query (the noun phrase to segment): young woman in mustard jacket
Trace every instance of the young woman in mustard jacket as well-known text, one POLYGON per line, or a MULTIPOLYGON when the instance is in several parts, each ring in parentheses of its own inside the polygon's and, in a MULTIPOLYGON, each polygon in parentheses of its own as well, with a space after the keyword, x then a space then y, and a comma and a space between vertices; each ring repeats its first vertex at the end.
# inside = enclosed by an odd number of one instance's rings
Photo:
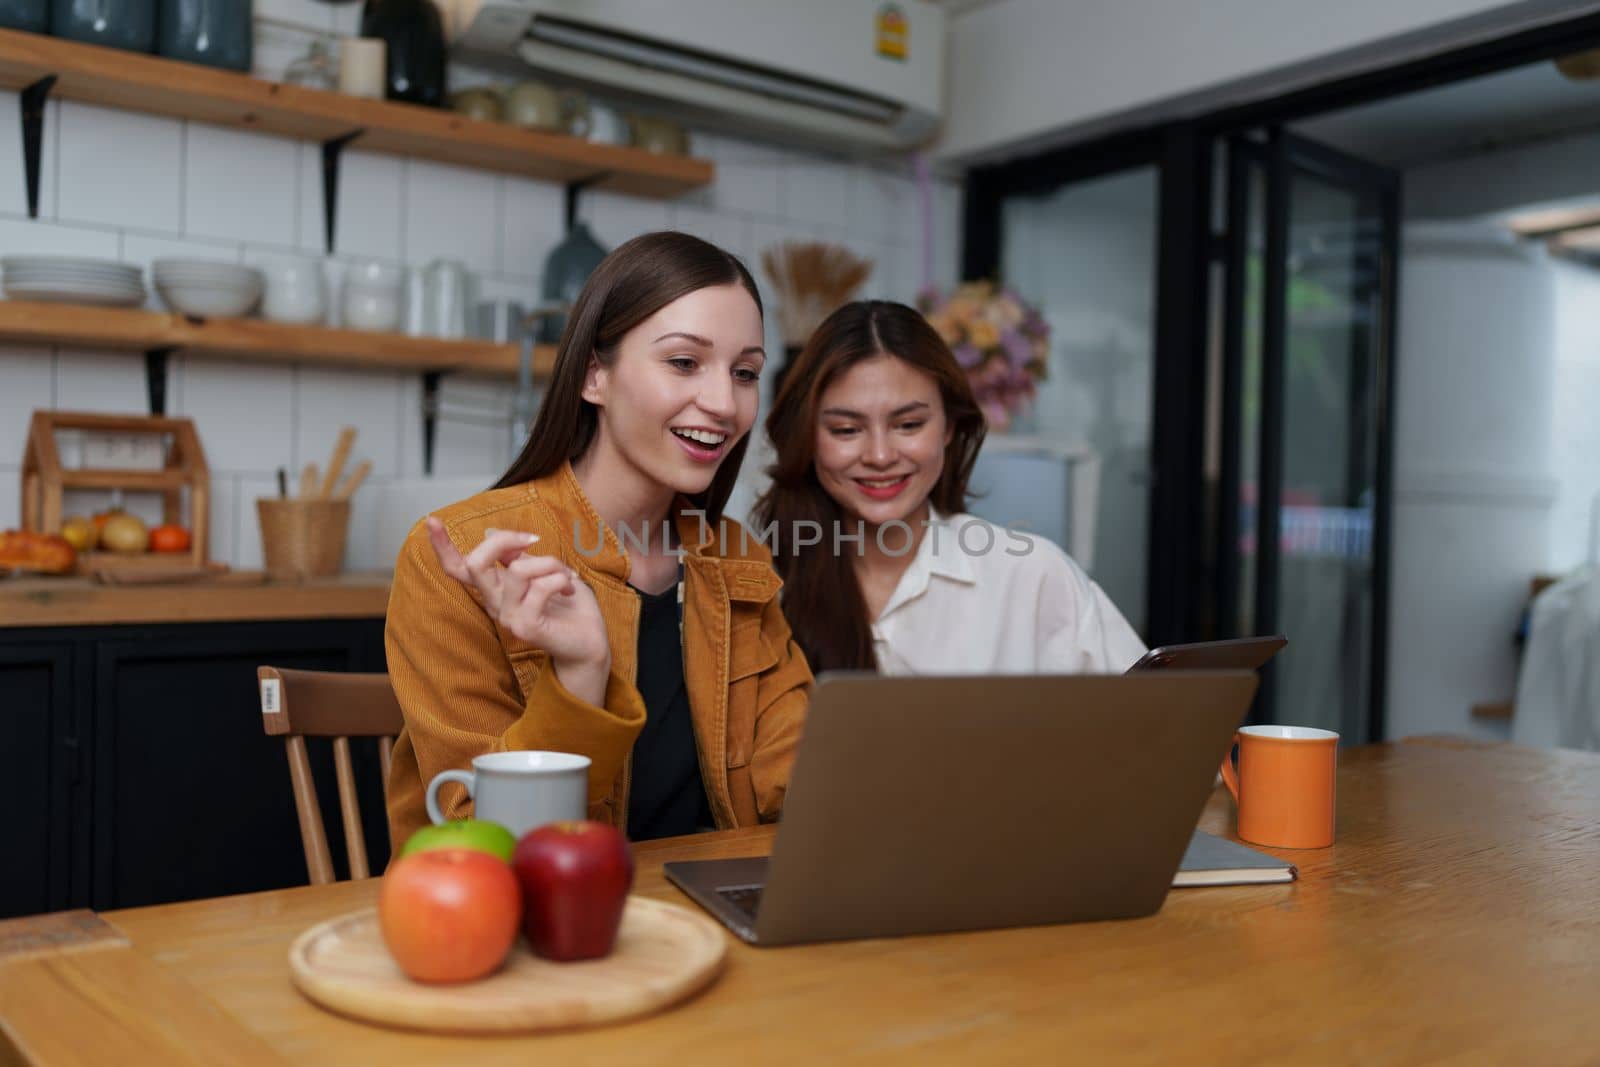
MULTIPOLYGON (((494 488, 437 512, 411 531, 397 559, 386 629, 387 668, 406 721, 393 751, 388 806, 393 848, 427 822, 423 792, 434 775, 489 752, 533 748, 590 756, 589 816, 624 828, 636 839, 775 821, 781 809, 813 679, 776 599, 780 585, 765 547, 720 514, 736 478, 757 413, 757 381, 764 365, 762 308, 756 284, 736 257, 686 234, 656 232, 619 246, 594 272, 572 310, 538 417, 522 452, 494 488)), ((471 799, 451 783, 439 795, 447 817, 470 816, 471 799)))

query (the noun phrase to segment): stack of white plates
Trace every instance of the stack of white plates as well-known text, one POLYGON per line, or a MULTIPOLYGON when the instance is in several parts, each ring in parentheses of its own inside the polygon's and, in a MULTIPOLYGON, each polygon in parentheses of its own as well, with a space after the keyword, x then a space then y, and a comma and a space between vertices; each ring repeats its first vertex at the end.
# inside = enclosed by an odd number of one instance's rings
POLYGON ((152 276, 155 287, 170 309, 178 313, 200 317, 232 317, 244 315, 254 307, 262 293, 264 278, 260 270, 228 262, 184 259, 157 259, 152 265, 152 276))
POLYGON ((49 256, 19 256, 0 257, 5 294, 12 299, 94 304, 114 306, 134 306, 144 303, 145 291, 139 268, 112 261, 49 256))

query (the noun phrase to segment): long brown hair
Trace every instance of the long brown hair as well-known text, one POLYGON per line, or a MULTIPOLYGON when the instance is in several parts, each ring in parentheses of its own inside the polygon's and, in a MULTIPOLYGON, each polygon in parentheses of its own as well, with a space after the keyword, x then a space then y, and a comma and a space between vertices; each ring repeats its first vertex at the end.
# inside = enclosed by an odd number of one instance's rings
POLYGON ((857 363, 883 354, 898 358, 929 375, 938 386, 951 439, 945 450, 942 472, 929 497, 934 509, 947 514, 965 511, 969 478, 987 428, 966 376, 948 346, 920 313, 900 303, 861 300, 838 308, 815 331, 786 374, 765 425, 778 457, 768 471, 773 483, 756 505, 755 518, 760 530, 778 529, 773 563, 784 580, 783 608, 793 633, 814 672, 832 669, 877 669, 865 602, 853 565, 819 546, 796 552, 791 535, 799 522, 815 522, 825 531, 846 520, 843 510, 823 488, 813 466, 821 395, 838 375, 857 363))
MULTIPOLYGON (((738 284, 748 292, 762 315, 762 301, 754 278, 735 256, 703 240, 681 232, 665 231, 641 235, 617 247, 594 269, 573 306, 559 344, 551 378, 525 446, 493 488, 508 487, 556 473, 564 463, 580 458, 593 443, 598 429, 598 408, 581 396, 591 356, 603 366, 613 366, 623 335, 679 297, 708 287, 738 284)), ((711 523, 717 523, 738 475, 748 443, 748 434, 733 447, 716 472, 708 489, 693 500, 711 523)))

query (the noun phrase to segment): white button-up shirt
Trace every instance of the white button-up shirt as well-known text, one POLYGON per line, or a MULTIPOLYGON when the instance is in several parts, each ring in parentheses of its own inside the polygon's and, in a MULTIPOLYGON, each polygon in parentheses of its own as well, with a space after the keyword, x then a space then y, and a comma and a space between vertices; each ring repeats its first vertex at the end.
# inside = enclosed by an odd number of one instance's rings
POLYGON ((1122 673, 1146 652, 1143 642, 1108 597, 1065 552, 1048 539, 1011 531, 967 514, 942 516, 930 510, 930 523, 912 561, 873 626, 874 645, 880 672, 887 675, 984 673, 1122 673))

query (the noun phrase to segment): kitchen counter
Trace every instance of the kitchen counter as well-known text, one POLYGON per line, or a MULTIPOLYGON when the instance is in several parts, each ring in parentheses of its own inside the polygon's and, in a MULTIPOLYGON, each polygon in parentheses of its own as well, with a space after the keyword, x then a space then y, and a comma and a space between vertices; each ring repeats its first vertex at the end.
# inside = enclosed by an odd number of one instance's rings
POLYGON ((105 585, 83 577, 0 577, 0 628, 55 626, 318 619, 382 618, 386 612, 391 576, 387 572, 350 573, 301 583, 266 582, 253 584, 239 580, 248 576, 236 574, 219 581, 145 585, 105 585))

